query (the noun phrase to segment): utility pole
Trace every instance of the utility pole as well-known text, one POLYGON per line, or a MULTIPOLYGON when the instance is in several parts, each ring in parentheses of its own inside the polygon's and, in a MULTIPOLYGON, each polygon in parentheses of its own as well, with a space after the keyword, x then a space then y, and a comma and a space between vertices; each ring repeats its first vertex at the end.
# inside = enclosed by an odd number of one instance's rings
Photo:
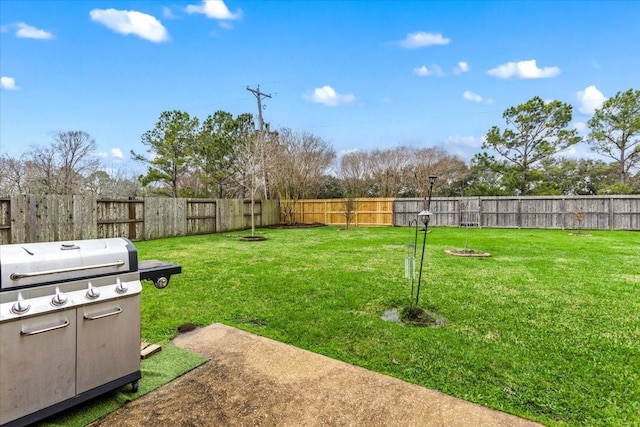
POLYGON ((261 160, 263 177, 264 185, 264 195, 265 199, 269 199, 268 180, 266 168, 266 162, 264 146, 264 125, 262 113, 263 108, 262 103, 262 98, 271 98, 271 94, 267 94, 260 91, 259 84, 255 90, 247 86, 247 90, 254 94, 256 97, 258 105, 259 133, 259 141, 261 153, 261 160))

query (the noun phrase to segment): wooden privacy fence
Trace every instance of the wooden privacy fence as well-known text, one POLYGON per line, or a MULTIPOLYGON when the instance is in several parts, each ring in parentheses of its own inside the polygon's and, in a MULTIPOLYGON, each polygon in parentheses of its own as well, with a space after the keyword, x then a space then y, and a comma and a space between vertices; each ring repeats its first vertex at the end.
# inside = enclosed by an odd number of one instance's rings
MULTIPOLYGON (((503 228, 545 228, 607 230, 640 230, 640 195, 612 195, 610 196, 537 196, 515 197, 461 197, 433 198, 431 202, 432 215, 430 224, 436 226, 503 228)), ((356 206, 352 216, 352 225, 382 225, 407 226, 424 207, 424 199, 356 198, 356 206)), ((345 211, 345 199, 301 200, 295 202, 295 220, 302 223, 317 222, 333 225, 344 225, 346 220, 345 211)), ((283 212, 281 219, 286 218, 283 212)))
MULTIPOLYGON (((295 201, 281 201, 281 221, 286 223, 289 216, 293 217, 294 223, 321 223, 329 225, 344 225, 346 221, 345 211, 347 199, 302 199, 295 201), (283 212, 286 208, 290 212, 283 212)), ((395 198, 358 198, 353 200, 354 206, 351 216, 351 225, 370 226, 389 225, 393 224, 393 206, 395 198)))
MULTIPOLYGON (((0 244, 74 240, 114 237, 125 237, 135 241, 169 237, 220 232, 245 229, 251 226, 251 200, 166 198, 116 199, 98 199, 87 196, 51 196, 20 195, 0 199, 0 244)), ((277 200, 255 200, 255 223, 257 227, 277 224, 279 220, 279 204, 277 200)))

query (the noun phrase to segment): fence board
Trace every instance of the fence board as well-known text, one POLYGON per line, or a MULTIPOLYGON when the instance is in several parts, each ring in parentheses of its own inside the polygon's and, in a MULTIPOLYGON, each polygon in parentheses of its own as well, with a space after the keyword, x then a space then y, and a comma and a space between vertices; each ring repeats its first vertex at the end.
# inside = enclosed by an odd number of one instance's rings
POLYGON ((235 199, 224 199, 218 201, 219 211, 218 231, 222 232, 236 230, 245 229, 246 225, 244 215, 244 201, 235 199))
MULTIPOLYGON (((295 212, 293 216, 294 222, 301 223, 321 223, 329 225, 342 225, 346 224, 346 199, 302 199, 295 202, 287 201, 281 203, 288 208, 293 204, 295 212)), ((353 200, 355 205, 352 214, 351 225, 358 226, 373 226, 392 225, 394 214, 394 198, 358 198, 353 200)), ((286 212, 281 212, 281 221, 286 223, 287 219, 286 212)))
POLYGON ((217 207, 216 200, 202 199, 189 199, 187 202, 187 235, 199 234, 216 233, 216 227, 217 207))
MULTIPOLYGON (((0 244, 112 237, 126 237, 135 240, 244 229, 251 226, 250 202, 243 200, 210 200, 155 198, 128 200, 95 199, 89 196, 52 196, 17 195, 0 199, 0 244)), ((640 230, 640 195, 615 195, 611 196, 580 196, 433 198, 431 204, 432 217, 431 224, 435 226, 458 226, 468 223, 486 227, 640 230), (582 222, 578 221, 578 213, 583 214, 582 222)), ((352 225, 384 225, 407 226, 424 207, 424 199, 356 199, 352 225)), ((335 225, 345 225, 345 199, 340 199, 297 201, 296 208, 296 222, 318 222, 335 225)), ((283 217, 278 200, 267 200, 256 203, 256 225, 260 227, 280 223, 283 217)))
POLYGON ((99 238, 103 238, 124 237, 133 240, 144 238, 144 201, 137 199, 104 199, 96 201, 96 220, 95 235, 99 238))
MULTIPOLYGON (((56 196, 15 195, 8 198, 0 199, 0 244, 74 240, 115 237, 124 237, 134 240, 140 240, 244 229, 251 225, 250 209, 245 210, 245 200, 147 198, 130 200, 124 199, 98 199, 88 196, 56 196)), ((278 200, 258 201, 256 223, 258 227, 279 223, 280 208, 278 200)))
POLYGON ((0 244, 8 244, 12 242, 11 235, 11 199, 7 198, 2 198, 0 201, 0 244))
POLYGON ((149 239, 155 239, 163 237, 173 237, 186 235, 187 226, 186 211, 187 200, 182 198, 149 198, 145 200, 145 211, 144 215, 145 231, 145 237, 149 239))
MULTIPOLYGON (((430 224, 436 226, 477 226, 489 228, 545 228, 574 229, 579 228, 609 230, 640 230, 640 195, 616 195, 614 196, 538 196, 516 197, 470 197, 432 198, 431 205, 432 216, 430 224), (584 213, 581 223, 577 221, 577 213, 584 213)), ((373 208, 379 199, 357 199, 357 204, 354 223, 365 225, 381 225, 408 226, 425 207, 425 199, 394 199, 392 209, 391 221, 388 221, 387 208, 377 216, 383 220, 373 220, 373 208)), ((345 225, 344 199, 330 199, 328 200, 300 200, 296 208, 296 220, 303 222, 321 222, 331 225, 345 225)))
POLYGON ((280 223, 280 205, 278 200, 261 200, 263 206, 262 211, 262 223, 265 225, 272 225, 280 223))
POLYGON ((640 198, 633 199, 631 198, 611 198, 612 226, 613 229, 617 229, 640 230, 640 198))

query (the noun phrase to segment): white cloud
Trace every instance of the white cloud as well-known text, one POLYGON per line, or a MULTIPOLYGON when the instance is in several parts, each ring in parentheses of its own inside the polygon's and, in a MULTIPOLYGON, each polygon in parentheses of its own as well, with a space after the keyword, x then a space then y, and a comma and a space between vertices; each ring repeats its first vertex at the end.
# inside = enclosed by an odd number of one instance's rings
POLYGON ((431 76, 434 75, 440 77, 444 76, 444 72, 440 66, 434 64, 429 68, 425 67, 424 65, 418 68, 413 68, 413 73, 421 77, 431 76))
POLYGON ((460 61, 454 69, 453 72, 456 76, 457 75, 468 72, 469 68, 468 63, 463 61, 460 61))
POLYGON ((576 122, 572 124, 575 130, 576 129, 580 135, 586 135, 589 131, 589 129, 586 123, 582 122, 576 122))
POLYGON ((141 38, 154 42, 162 42, 169 39, 168 33, 162 23, 152 16, 138 11, 130 11, 111 9, 94 9, 90 11, 90 16, 92 20, 104 25, 115 32, 126 35, 133 34, 141 38))
POLYGON ((423 65, 423 66, 418 68, 414 68, 413 72, 417 75, 422 77, 431 75, 432 73, 427 67, 423 65))
POLYGON ((451 39, 443 37, 441 33, 428 33, 420 31, 408 34, 405 39, 398 42, 399 45, 405 48, 410 49, 417 49, 434 45, 445 45, 450 43, 451 39))
POLYGON ((389 97, 383 97, 378 101, 382 104, 389 104, 393 102, 393 100, 389 97))
POLYGON ((206 17, 218 20, 236 20, 241 18, 243 13, 242 9, 238 9, 233 13, 228 9, 223 0, 203 0, 201 5, 188 5, 185 9, 186 12, 190 14, 204 14, 206 17))
POLYGON ((45 39, 53 39, 53 34, 44 30, 28 25, 24 23, 17 23, 18 30, 16 31, 15 36, 21 38, 40 39, 44 40, 45 39))
POLYGON ((560 72, 559 68, 554 66, 550 67, 538 68, 535 60, 525 60, 527 61, 511 62, 507 63, 487 71, 488 74, 501 79, 517 78, 524 79, 548 78, 557 76, 560 72))
POLYGON ((162 16, 167 19, 178 19, 178 16, 175 15, 170 7, 164 6, 162 8, 162 16))
POLYGON ((468 162, 475 154, 481 150, 484 137, 454 135, 446 138, 444 145, 447 151, 450 153, 458 156, 468 162))
POLYGON ((470 91, 465 91, 462 96, 466 100, 482 104, 486 104, 490 105, 493 104, 493 100, 488 98, 484 98, 480 95, 470 91))
POLYGON ((475 136, 469 136, 455 135, 447 137, 446 142, 448 144, 452 144, 458 146, 462 146, 472 148, 481 148, 483 140, 483 138, 473 137, 475 136))
POLYGON ((11 77, 3 76, 1 77, 0 78, 0 89, 11 90, 17 90, 20 88, 19 87, 15 85, 15 79, 11 77))
POLYGON ((316 103, 322 104, 328 106, 336 106, 344 104, 348 104, 354 102, 357 98, 352 94, 340 94, 335 91, 335 89, 327 85, 320 88, 316 88, 310 96, 309 95, 305 96, 306 99, 316 103))
POLYGON ((582 90, 577 92, 576 94, 578 101, 578 111, 583 114, 590 115, 594 114, 595 110, 601 108, 606 98, 593 84, 582 90))
POLYGON ((114 158, 119 159, 123 159, 124 157, 124 156, 121 149, 119 148, 112 148, 111 151, 111 156, 114 158))

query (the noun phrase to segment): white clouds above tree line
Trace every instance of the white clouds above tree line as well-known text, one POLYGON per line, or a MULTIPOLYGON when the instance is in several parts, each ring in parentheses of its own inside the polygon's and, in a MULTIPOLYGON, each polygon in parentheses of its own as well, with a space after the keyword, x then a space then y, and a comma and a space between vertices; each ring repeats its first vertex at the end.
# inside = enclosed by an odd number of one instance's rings
POLYGON ((595 110, 601 108, 606 98, 603 93, 598 90, 596 86, 592 85, 582 90, 575 92, 578 100, 578 111, 583 114, 588 115, 594 114, 595 110))
MULTIPOLYGON (((446 74, 442 68, 438 64, 434 64, 429 67, 425 65, 413 69, 414 74, 420 77, 434 76, 441 77, 445 76, 446 74)), ((465 73, 469 71, 469 67, 467 62, 459 61, 452 71, 454 75, 459 75, 465 73)))
POLYGON ((500 79, 509 79, 513 78, 518 79, 533 79, 554 77, 560 74, 560 69, 555 66, 539 68, 536 63, 536 59, 516 62, 509 62, 487 71, 488 74, 500 79))
POLYGON ((42 40, 51 39, 54 37, 52 33, 29 25, 21 22, 16 24, 17 28, 15 35, 20 38, 39 39, 42 40))
POLYGON ((462 96, 464 99, 470 101, 482 104, 486 104, 489 105, 493 104, 493 100, 488 98, 485 98, 480 95, 470 91, 465 91, 462 96))
POLYGON ((469 67, 467 62, 461 61, 456 65, 458 66, 454 67, 453 72, 456 75, 462 74, 467 72, 469 71, 469 67))
MULTIPOLYGON (((94 9, 90 11, 90 16, 93 21, 103 25, 117 33, 125 35, 134 35, 146 40, 157 43, 169 40, 169 33, 160 20, 153 16, 145 13, 133 10, 120 10, 112 8, 108 9, 94 9)), ((189 5, 184 8, 184 12, 191 14, 202 14, 209 18, 221 21, 220 26, 227 29, 233 28, 229 21, 240 19, 243 13, 241 9, 231 12, 222 0, 203 1, 200 5, 189 5)), ((163 17, 167 19, 177 19, 171 8, 164 6, 162 10, 163 17)))
POLYGON ((6 76, 2 76, 1 78, 0 76, 0 89, 9 90, 18 90, 19 88, 15 83, 15 79, 11 77, 6 76))
POLYGON ((92 20, 105 26, 115 32, 120 34, 127 35, 132 34, 144 39, 154 42, 161 42, 166 41, 170 38, 166 29, 159 20, 152 16, 141 12, 111 9, 94 9, 90 11, 90 16, 92 20))
POLYGON ((444 76, 444 72, 440 66, 434 64, 434 65, 430 66, 429 68, 424 65, 420 67, 416 68, 414 68, 413 73, 420 77, 433 76, 437 76, 439 77, 444 76))
POLYGON ((339 94, 333 87, 326 85, 322 87, 314 89, 313 94, 302 96, 306 99, 312 102, 322 104, 326 106, 335 107, 335 106, 353 103, 356 99, 355 95, 350 93, 346 94, 339 94))
POLYGON ((203 14, 208 18, 220 20, 237 20, 241 18, 243 14, 242 10, 238 8, 235 12, 231 12, 222 0, 203 0, 200 5, 189 5, 185 8, 185 12, 189 14, 203 14))
POLYGON ((450 43, 451 39, 443 37, 441 33, 429 33, 421 31, 408 34, 405 39, 398 42, 399 45, 407 49, 417 49, 435 45, 445 45, 450 43))

